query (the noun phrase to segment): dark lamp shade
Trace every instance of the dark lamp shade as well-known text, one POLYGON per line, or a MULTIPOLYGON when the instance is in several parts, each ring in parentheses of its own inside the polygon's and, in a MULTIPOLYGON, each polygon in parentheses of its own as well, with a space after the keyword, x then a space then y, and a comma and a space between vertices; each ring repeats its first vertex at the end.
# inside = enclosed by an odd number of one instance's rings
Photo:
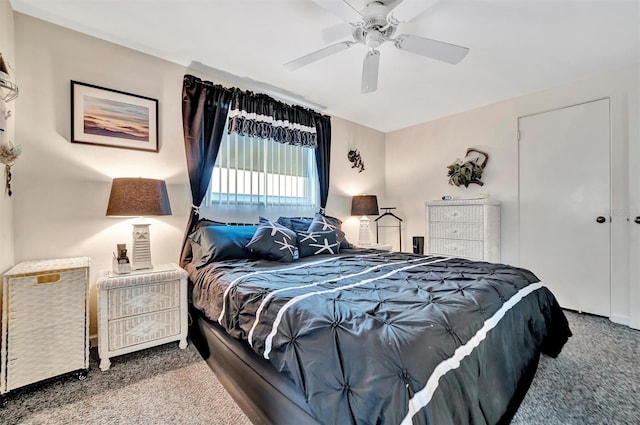
POLYGON ((106 215, 109 216, 147 216, 170 215, 172 214, 165 181, 161 180, 138 178, 114 178, 112 183, 106 215))
POLYGON ((352 198, 351 215, 355 216, 378 215, 379 213, 377 199, 376 195, 359 195, 352 198))

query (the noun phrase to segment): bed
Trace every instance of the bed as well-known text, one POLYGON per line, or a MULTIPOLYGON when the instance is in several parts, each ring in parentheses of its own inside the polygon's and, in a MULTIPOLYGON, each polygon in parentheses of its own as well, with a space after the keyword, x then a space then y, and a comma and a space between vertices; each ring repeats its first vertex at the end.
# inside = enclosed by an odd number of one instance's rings
MULTIPOLYGON (((254 423, 281 424, 509 424, 533 378, 541 353, 556 357, 571 334, 567 320, 551 292, 528 270, 505 265, 454 258, 342 247, 329 253, 324 247, 345 244, 339 237, 316 243, 318 254, 302 255, 306 233, 295 230, 298 257, 283 260, 249 249, 245 258, 225 258, 224 253, 243 248, 261 232, 264 225, 242 227, 236 240, 218 249, 217 256, 203 248, 229 229, 215 224, 200 226, 209 236, 191 239, 194 259, 184 265, 190 278, 192 323, 190 336, 227 390, 254 423)), ((270 222, 263 234, 280 237, 279 227, 270 222)))

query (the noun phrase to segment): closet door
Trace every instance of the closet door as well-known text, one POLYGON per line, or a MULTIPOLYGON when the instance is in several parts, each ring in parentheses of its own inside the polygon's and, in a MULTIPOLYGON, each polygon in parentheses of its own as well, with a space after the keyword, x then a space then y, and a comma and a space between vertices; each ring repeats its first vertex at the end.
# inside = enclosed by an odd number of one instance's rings
POLYGON ((611 223, 610 144, 610 99, 604 99, 519 118, 519 201, 520 223, 520 261, 522 266, 533 271, 554 294, 562 307, 609 317, 611 310, 611 223))

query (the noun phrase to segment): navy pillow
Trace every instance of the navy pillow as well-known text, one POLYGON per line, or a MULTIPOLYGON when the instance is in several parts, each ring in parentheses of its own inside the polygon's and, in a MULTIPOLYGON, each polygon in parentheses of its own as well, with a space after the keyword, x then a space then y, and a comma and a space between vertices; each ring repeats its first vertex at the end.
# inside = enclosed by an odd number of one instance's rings
POLYGON ((284 262, 289 262, 293 261, 296 248, 296 233, 282 225, 270 221, 260 216, 260 224, 251 240, 246 246, 250 251, 266 259, 284 262))
POLYGON ((250 251, 245 248, 257 230, 258 226, 250 225, 243 226, 209 225, 205 225, 194 231, 189 237, 192 246, 193 256, 193 262, 196 267, 201 267, 213 261, 217 261, 233 259, 247 259, 253 257, 250 251))
POLYGON ((296 234, 299 253, 300 258, 314 255, 333 254, 338 254, 339 250, 339 244, 336 238, 336 232, 332 230, 333 231, 315 232, 297 232, 296 234))
POLYGON ((313 218, 309 217, 284 217, 282 216, 278 218, 277 223, 282 225, 294 231, 306 231, 313 220, 313 218))
POLYGON ((336 233, 336 238, 340 245, 339 248, 342 249, 348 249, 353 247, 347 240, 345 234, 341 229, 342 222, 338 219, 334 217, 329 216, 325 216, 319 213, 314 214, 314 218, 307 231, 311 232, 324 231, 329 231, 334 230, 336 233))

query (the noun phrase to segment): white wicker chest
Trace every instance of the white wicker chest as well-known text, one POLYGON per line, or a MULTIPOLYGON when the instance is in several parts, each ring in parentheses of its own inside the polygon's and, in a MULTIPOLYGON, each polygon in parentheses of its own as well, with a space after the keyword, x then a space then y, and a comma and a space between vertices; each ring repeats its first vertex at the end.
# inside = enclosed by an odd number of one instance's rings
POLYGON ((106 270, 100 273, 97 280, 98 300, 98 347, 100 359, 100 369, 104 371, 110 368, 110 357, 132 352, 173 341, 179 340, 179 348, 187 348, 187 272, 175 264, 157 265, 152 269, 134 271, 128 274, 118 275, 106 270))
POLYGON ((426 252, 436 254, 494 262, 500 262, 500 202, 488 199, 462 199, 458 200, 429 201, 426 204, 426 227, 427 231, 426 246, 426 252))
MULTIPOLYGON (((80 379, 86 378, 89 367, 89 275, 90 257, 27 261, 16 265, 4 274, 3 285, 0 384, 0 396, 14 389, 71 372, 77 373, 80 379)), ((7 400, 2 396, 3 403, 7 400)))

